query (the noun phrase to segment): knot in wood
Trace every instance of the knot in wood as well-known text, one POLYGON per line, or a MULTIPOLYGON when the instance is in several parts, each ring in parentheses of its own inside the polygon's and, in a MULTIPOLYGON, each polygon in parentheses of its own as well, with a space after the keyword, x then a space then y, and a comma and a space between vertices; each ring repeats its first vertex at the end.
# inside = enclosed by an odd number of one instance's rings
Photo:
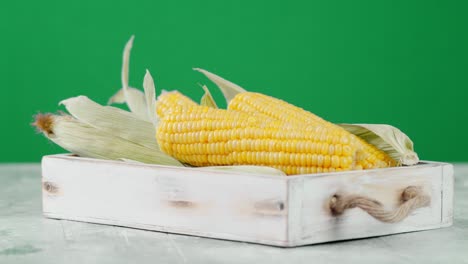
POLYGON ((47 182, 43 182, 43 189, 47 192, 51 194, 57 194, 59 191, 59 189, 54 183, 46 181, 47 182))
POLYGON ((329 208, 330 210, 333 215, 339 215, 343 213, 345 209, 342 205, 341 207, 339 201, 340 196, 336 194, 334 195, 333 195, 329 201, 329 208))
POLYGON ((410 186, 406 188, 405 188, 401 196, 402 202, 405 202, 414 198, 419 195, 420 195, 421 191, 421 189, 415 186, 410 186))

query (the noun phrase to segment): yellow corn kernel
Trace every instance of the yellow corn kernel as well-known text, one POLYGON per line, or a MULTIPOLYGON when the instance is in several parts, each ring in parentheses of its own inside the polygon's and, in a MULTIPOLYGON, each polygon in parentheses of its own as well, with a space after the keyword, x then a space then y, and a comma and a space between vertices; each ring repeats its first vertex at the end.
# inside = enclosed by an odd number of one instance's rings
MULTIPOLYGON (((196 103, 189 98, 185 96, 177 91, 173 91, 169 92, 166 92, 160 95, 157 100, 156 103, 156 111, 159 118, 165 117, 169 110, 174 110, 178 108, 182 108, 184 107, 197 105, 196 103)), ((177 116, 172 116, 175 117, 177 116)))
POLYGON ((344 146, 350 144, 356 144, 357 149, 362 149, 361 153, 355 163, 365 168, 376 168, 387 167, 396 165, 396 161, 379 149, 356 136, 348 137, 340 137, 336 135, 347 133, 344 129, 319 117, 312 113, 281 100, 263 94, 250 92, 243 92, 238 94, 229 102, 228 109, 248 113, 260 113, 275 119, 295 125, 302 125, 313 134, 325 130, 329 132, 325 134, 321 134, 322 137, 320 141, 333 144, 338 148, 333 150, 339 155, 348 155, 350 150, 344 146))
POLYGON ((162 151, 184 162, 194 166, 221 165, 259 165, 270 166, 282 170, 287 174, 312 173, 324 171, 330 171, 329 168, 344 170, 353 169, 357 149, 352 143, 350 134, 322 129, 313 137, 303 126, 292 126, 288 123, 277 121, 265 115, 258 115, 254 118, 249 114, 237 111, 217 109, 197 105, 193 106, 187 106, 181 107, 175 106, 166 110, 172 114, 162 116, 157 129, 156 137, 162 151), (340 156, 334 151, 337 147, 329 142, 340 142, 340 146, 346 149, 340 156))

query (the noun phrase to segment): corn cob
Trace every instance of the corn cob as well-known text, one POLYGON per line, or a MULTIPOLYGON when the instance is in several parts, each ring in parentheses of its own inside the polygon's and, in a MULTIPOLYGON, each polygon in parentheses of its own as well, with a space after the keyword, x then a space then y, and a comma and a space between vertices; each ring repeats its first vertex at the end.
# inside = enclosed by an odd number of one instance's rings
POLYGON ((173 111, 182 107, 195 106, 198 104, 196 103, 189 98, 177 91, 171 91, 169 92, 165 92, 159 96, 156 102, 156 111, 159 118, 163 118, 168 112, 173 111))
MULTIPOLYGON (((243 92, 238 94, 229 102, 228 109, 249 113, 254 113, 259 112, 278 120, 299 124, 304 124, 307 130, 316 129, 318 126, 331 131, 345 131, 344 129, 319 117, 312 113, 281 100, 263 94, 250 92, 243 92)), ((358 146, 358 151, 356 159, 356 169, 367 169, 387 167, 396 165, 396 161, 379 149, 356 136, 352 135, 358 146)))
POLYGON ((222 165, 253 165, 268 166, 283 170, 287 175, 349 170, 354 169, 357 150, 353 139, 347 131, 332 131, 318 127, 314 133, 307 133, 303 127, 295 126, 269 117, 263 114, 250 114, 237 111, 217 109, 205 106, 176 104, 171 108, 167 108, 168 104, 157 103, 157 111, 170 114, 162 115, 157 128, 156 137, 162 151, 176 158, 180 161, 195 166, 222 165))

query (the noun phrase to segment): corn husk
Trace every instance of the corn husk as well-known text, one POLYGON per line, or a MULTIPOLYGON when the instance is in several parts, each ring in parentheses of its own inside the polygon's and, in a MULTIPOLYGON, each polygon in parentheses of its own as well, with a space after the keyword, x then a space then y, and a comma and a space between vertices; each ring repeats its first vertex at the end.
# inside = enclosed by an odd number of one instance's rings
POLYGON ((206 85, 203 85, 202 88, 204 90, 204 94, 201 99, 200 101, 200 105, 205 106, 211 107, 214 108, 218 108, 218 107, 215 101, 206 85))
POLYGON ((242 92, 246 92, 246 90, 239 86, 217 75, 200 68, 194 68, 194 70, 199 72, 203 74, 214 83, 217 85, 223 94, 225 98, 227 103, 229 103, 237 94, 242 92))
POLYGON ((64 105, 69 113, 78 120, 107 134, 116 136, 157 151, 160 151, 156 140, 152 123, 137 118, 135 114, 121 109, 109 106, 102 106, 96 103, 85 96, 78 96, 61 101, 60 104, 64 105))
POLYGON ((161 152, 111 134, 84 123, 69 115, 40 114, 36 116, 36 120, 34 124, 45 136, 58 145, 67 150, 82 157, 86 157, 111 160, 128 159, 140 162, 176 166, 183 166, 179 161, 161 152))
POLYGON ((122 87, 119 91, 110 98, 108 102, 109 105, 115 103, 126 103, 132 113, 133 113, 139 118, 143 120, 150 120, 148 115, 145 96, 143 92, 135 88, 129 87, 129 67, 130 55, 131 49, 133 45, 134 36, 131 37, 125 46, 123 54, 123 59, 121 75, 122 87))
POLYGON ((414 165, 418 163, 419 159, 417 154, 414 150, 414 145, 411 139, 405 134, 397 128, 386 124, 338 124, 351 133, 356 135, 385 152, 401 165, 414 165))
POLYGON ((108 100, 107 105, 117 104, 121 104, 126 103, 132 113, 135 113, 137 117, 143 120, 148 120, 146 113, 146 102, 145 97, 143 92, 135 88, 129 87, 128 86, 127 93, 124 92, 124 89, 121 89, 108 100), (140 105, 143 104, 145 110, 143 115, 143 107, 135 107, 135 105, 140 105))
MULTIPOLYGON (((147 69, 145 74, 143 84, 146 103, 147 109, 147 114, 149 119, 152 123, 154 128, 156 128, 158 121, 158 119, 156 111, 156 93, 154 81, 149 71, 147 69)), ((153 131, 153 136, 155 133, 155 131, 153 131)))

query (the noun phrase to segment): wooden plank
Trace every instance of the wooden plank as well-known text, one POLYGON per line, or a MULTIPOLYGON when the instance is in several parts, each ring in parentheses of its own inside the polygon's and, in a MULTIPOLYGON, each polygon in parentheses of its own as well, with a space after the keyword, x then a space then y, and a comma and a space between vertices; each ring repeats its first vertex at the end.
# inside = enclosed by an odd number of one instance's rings
POLYGON ((260 243, 287 247, 308 244, 390 234, 435 228, 451 225, 452 205, 453 172, 449 164, 431 163, 414 166, 362 171, 284 177, 203 170, 107 161, 58 155, 43 158, 43 203, 44 213, 47 217, 123 226, 176 233, 260 243), (329 199, 336 193, 362 195, 378 200, 389 209, 398 205, 402 190, 410 185, 421 187, 423 191, 431 196, 431 206, 418 209, 401 223, 389 224, 379 222, 359 209, 348 210, 340 217, 333 216, 327 208, 329 199))
POLYGON ((303 218, 301 217, 303 210, 303 195, 304 177, 290 177, 288 183, 288 209, 289 207, 288 215, 288 224, 287 228, 288 240, 288 246, 295 246, 297 242, 301 241, 302 237, 302 222, 303 218))
POLYGON ((449 164, 444 164, 442 167, 442 173, 443 177, 442 182, 442 209, 441 216, 442 220, 441 221, 443 226, 451 226, 453 223, 453 213, 454 199, 453 201, 454 195, 454 172, 453 165, 449 164))
POLYGON ((125 226, 168 232, 280 245, 285 245, 287 214, 286 202, 287 196, 287 181, 285 177, 267 177, 259 175, 240 175, 236 173, 194 170, 187 174, 187 169, 181 168, 134 164, 111 161, 104 161, 64 156, 44 157, 43 164, 43 203, 44 213, 47 217, 125 226))
MULTIPOLYGON (((298 245, 375 236, 436 228, 444 226, 450 222, 446 221, 443 225, 441 211, 450 209, 441 206, 450 207, 450 204, 443 204, 444 177, 450 179, 450 170, 444 175, 443 165, 432 163, 428 164, 408 167, 391 168, 383 170, 372 170, 323 175, 317 177, 307 176, 303 178, 302 205, 302 221, 301 239, 291 243, 298 245), (402 190, 409 186, 418 186, 423 188, 423 192, 431 195, 431 206, 418 209, 402 222, 389 224, 378 221, 359 208, 347 210, 343 215, 337 217, 332 214, 327 206, 330 198, 335 194, 354 194, 369 197, 379 201, 389 209, 398 206, 402 190)), ((447 193, 451 187, 446 187, 447 193)))

